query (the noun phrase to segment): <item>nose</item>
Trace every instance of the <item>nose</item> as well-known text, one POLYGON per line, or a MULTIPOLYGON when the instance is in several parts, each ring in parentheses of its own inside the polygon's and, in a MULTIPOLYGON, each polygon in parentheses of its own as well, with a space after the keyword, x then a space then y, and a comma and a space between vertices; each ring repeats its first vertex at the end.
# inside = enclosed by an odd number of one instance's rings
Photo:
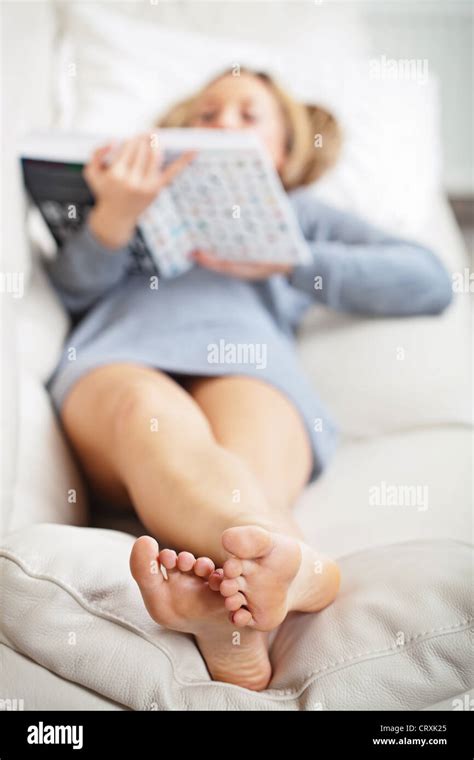
POLYGON ((213 126, 217 128, 230 130, 239 128, 239 122, 238 115, 232 110, 228 109, 217 114, 213 126))

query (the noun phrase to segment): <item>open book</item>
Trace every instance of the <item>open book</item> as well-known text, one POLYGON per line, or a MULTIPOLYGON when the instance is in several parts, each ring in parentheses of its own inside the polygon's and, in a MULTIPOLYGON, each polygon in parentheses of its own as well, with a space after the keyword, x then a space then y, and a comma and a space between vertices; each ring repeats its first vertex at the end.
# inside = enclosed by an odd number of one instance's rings
MULTIPOLYGON (((138 230, 142 241, 162 276, 175 276, 192 266, 191 253, 199 248, 227 260, 297 264, 307 262, 311 257, 281 183, 264 148, 255 133, 200 129, 161 129, 156 132, 165 165, 185 151, 196 151, 196 157, 167 187, 163 188, 139 219, 138 230)), ((72 232, 82 225, 94 199, 82 175, 82 169, 94 149, 110 139, 104 136, 54 132, 33 134, 22 142, 20 152, 25 186, 33 201, 38 207, 58 245, 62 244, 72 232)))

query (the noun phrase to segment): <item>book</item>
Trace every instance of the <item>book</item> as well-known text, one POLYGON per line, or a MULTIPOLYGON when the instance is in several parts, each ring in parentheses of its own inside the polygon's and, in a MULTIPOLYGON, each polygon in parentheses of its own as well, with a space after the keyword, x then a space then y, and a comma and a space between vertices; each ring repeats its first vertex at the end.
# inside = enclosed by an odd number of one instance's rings
MULTIPOLYGON (((230 261, 300 264, 310 261, 310 254, 288 199, 270 159, 256 134, 251 132, 186 128, 155 130, 164 167, 185 151, 195 151, 195 157, 171 183, 162 189, 138 220, 137 231, 141 245, 153 261, 159 273, 166 277, 177 276, 193 265, 191 254, 198 249, 230 261)), ((39 210, 59 247, 83 224, 95 200, 83 176, 83 167, 94 149, 110 140, 110 136, 53 132, 31 134, 19 146, 25 188, 39 210)))

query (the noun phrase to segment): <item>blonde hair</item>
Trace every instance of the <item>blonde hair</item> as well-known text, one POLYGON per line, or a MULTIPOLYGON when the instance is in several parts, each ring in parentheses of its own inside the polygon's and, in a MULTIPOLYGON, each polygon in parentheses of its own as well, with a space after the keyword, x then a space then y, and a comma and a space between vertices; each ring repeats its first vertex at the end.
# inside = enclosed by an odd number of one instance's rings
MULTIPOLYGON (((330 112, 318 105, 306 105, 297 101, 268 74, 241 67, 239 73, 251 75, 261 80, 269 89, 279 104, 285 124, 286 134, 286 157, 279 174, 285 189, 289 190, 312 183, 334 165, 339 157, 342 143, 342 131, 338 122, 330 112)), ((192 96, 176 104, 155 123, 159 127, 188 127, 192 118, 195 103, 210 85, 227 75, 236 74, 231 70, 226 70, 214 78, 192 96)))

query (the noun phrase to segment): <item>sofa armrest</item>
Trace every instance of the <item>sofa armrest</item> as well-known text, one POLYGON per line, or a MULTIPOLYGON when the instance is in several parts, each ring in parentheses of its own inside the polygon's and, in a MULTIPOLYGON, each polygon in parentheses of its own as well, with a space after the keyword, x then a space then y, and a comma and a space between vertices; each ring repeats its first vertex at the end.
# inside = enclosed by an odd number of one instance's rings
POLYGON ((472 687, 470 641, 472 622, 470 575, 472 548, 465 544, 449 541, 408 543, 382 547, 347 556, 341 560, 343 584, 336 602, 318 614, 291 614, 280 628, 271 651, 274 673, 269 689, 259 693, 212 681, 192 637, 161 628, 150 619, 127 566, 133 538, 127 534, 97 529, 37 524, 8 537, 0 551, 0 569, 4 586, 0 640, 57 674, 86 687, 115 702, 136 710, 262 709, 323 710, 419 710, 460 695, 472 687))

